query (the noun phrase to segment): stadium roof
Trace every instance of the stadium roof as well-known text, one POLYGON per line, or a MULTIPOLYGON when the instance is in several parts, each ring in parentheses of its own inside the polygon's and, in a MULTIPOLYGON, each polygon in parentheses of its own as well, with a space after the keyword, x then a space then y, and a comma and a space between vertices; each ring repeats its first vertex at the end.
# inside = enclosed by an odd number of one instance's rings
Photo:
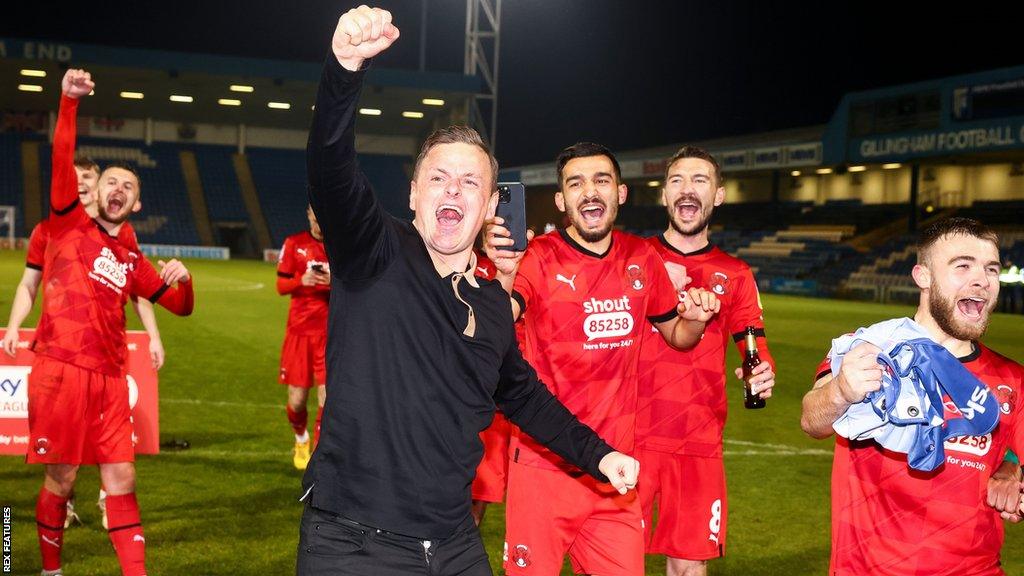
MULTIPOLYGON (((308 129, 321 64, 89 45, 0 38, 0 102, 11 111, 49 111, 55 109, 62 72, 71 66, 87 68, 97 82, 97 90, 90 100, 90 114, 129 118, 151 118, 189 123, 242 124, 279 128, 308 129), (122 92, 143 94, 142 98, 123 98, 122 92), (248 92, 232 91, 231 86, 250 87, 248 92), (219 104, 221 99, 237 100, 237 105, 219 104), (172 102, 172 95, 192 98, 181 98, 172 102), (283 104, 271 109, 271 102, 283 104)), ((380 115, 363 117, 359 132, 416 137, 432 127, 436 119, 448 124, 462 113, 466 100, 481 89, 479 77, 446 72, 423 72, 389 69, 370 69, 360 106, 381 111, 380 115)))

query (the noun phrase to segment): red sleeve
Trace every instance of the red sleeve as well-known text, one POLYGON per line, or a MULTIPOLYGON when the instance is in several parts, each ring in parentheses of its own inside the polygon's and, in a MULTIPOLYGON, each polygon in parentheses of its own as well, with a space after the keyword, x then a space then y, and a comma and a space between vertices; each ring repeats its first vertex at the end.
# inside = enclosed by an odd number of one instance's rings
POLYGON ((132 289, 133 294, 159 304, 174 314, 181 316, 187 316, 192 313, 194 305, 194 294, 192 281, 183 282, 174 287, 165 284, 151 263, 144 257, 140 257, 138 266, 136 267, 132 289))
POLYGON ((45 251, 49 239, 49 235, 46 220, 43 220, 36 225, 31 232, 26 259, 26 267, 42 271, 45 258, 45 251))
POLYGON ((727 311, 725 309, 727 329, 737 344, 741 357, 746 351, 746 345, 745 341, 746 327, 754 326, 758 353, 761 360, 769 362, 774 372, 776 365, 767 346, 763 316, 763 311, 756 282, 749 268, 744 268, 736 277, 733 286, 735 295, 727 311))
POLYGON ((528 248, 521 262, 514 281, 512 296, 520 305, 520 314, 523 314, 528 308, 531 301, 535 296, 534 282, 542 282, 541 267, 540 262, 541 258, 538 250, 528 248))
POLYGON ((827 355, 819 364, 814 377, 814 382, 816 382, 823 377, 827 375, 831 374, 831 358, 827 355))
POLYGON ((1016 382, 1012 385, 1016 393, 1010 396, 1013 407, 1013 427, 1010 439, 1010 447, 1015 454, 1019 457, 1024 456, 1024 402, 1021 397, 1021 392, 1024 387, 1024 370, 1018 365, 1009 361, 1013 365, 1011 374, 1016 382))
POLYGON ((664 261, 650 245, 644 244, 652 254, 648 261, 648 266, 650 273, 651 291, 645 316, 653 323, 659 323, 673 320, 678 316, 677 309, 679 302, 679 294, 669 276, 664 261))
POLYGON ((296 275, 295 270, 295 257, 292 248, 293 241, 287 237, 280 251, 277 269, 277 279, 276 286, 277 290, 280 295, 287 295, 301 287, 301 275, 296 275))
POLYGON ((52 170, 50 198, 50 232, 53 237, 59 236, 66 230, 89 218, 78 200, 78 180, 74 165, 74 156, 76 137, 78 100, 62 95, 52 149, 52 170))

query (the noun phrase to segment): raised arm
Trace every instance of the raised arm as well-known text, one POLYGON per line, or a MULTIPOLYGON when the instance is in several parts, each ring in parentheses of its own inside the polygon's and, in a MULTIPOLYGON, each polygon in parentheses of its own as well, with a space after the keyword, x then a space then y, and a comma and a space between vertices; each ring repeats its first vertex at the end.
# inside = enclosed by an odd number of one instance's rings
POLYGON ((389 47, 399 37, 399 31, 391 22, 391 15, 387 11, 362 7, 348 11, 340 18, 332 40, 332 50, 325 63, 317 95, 313 121, 307 145, 307 163, 310 203, 323 230, 325 243, 335 273, 344 278, 363 278, 371 276, 387 264, 393 249, 390 237, 385 228, 386 214, 376 199, 367 179, 358 166, 356 157, 354 117, 364 74, 364 63, 389 47))
POLYGON ((80 98, 89 94, 94 86, 89 73, 80 69, 69 69, 62 80, 62 93, 52 149, 51 183, 49 228, 51 237, 59 237, 65 230, 88 217, 78 199, 78 180, 74 165, 74 156, 77 126, 77 111, 80 98))

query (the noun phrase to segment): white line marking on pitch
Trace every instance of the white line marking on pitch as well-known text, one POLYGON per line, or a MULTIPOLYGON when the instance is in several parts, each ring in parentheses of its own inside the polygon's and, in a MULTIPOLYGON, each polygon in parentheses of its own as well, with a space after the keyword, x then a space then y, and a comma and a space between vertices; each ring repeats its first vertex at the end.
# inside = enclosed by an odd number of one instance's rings
POLYGON ((205 405, 214 406, 243 407, 282 409, 283 404, 257 403, 222 401, 217 401, 196 399, 178 398, 169 398, 163 397, 159 399, 162 402, 173 404, 205 405))
POLYGON ((161 451, 160 455, 196 456, 201 457, 216 457, 220 458, 241 457, 270 457, 277 458, 291 455, 291 451, 252 451, 230 450, 209 450, 198 448, 199 449, 181 450, 171 450, 161 451))
POLYGON ((761 443, 748 441, 729 439, 724 439, 722 443, 748 447, 750 448, 746 450, 724 450, 723 455, 737 456, 758 455, 795 456, 832 456, 833 452, 829 450, 800 448, 795 446, 781 444, 761 443))
POLYGON ((264 289, 265 284, 260 282, 240 282, 233 286, 210 286, 196 289, 199 291, 252 291, 264 289))

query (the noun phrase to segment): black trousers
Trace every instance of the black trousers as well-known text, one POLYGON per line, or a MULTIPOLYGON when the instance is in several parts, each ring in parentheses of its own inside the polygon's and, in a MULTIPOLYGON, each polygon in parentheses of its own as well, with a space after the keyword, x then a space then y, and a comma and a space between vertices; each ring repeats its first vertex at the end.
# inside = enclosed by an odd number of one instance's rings
POLYGON ((296 571, 296 576, 401 576, 412 575, 435 576, 492 576, 488 558, 477 528, 470 517, 467 523, 451 536, 443 540, 427 541, 400 535, 360 524, 335 514, 315 508, 307 503, 301 520, 296 571))

